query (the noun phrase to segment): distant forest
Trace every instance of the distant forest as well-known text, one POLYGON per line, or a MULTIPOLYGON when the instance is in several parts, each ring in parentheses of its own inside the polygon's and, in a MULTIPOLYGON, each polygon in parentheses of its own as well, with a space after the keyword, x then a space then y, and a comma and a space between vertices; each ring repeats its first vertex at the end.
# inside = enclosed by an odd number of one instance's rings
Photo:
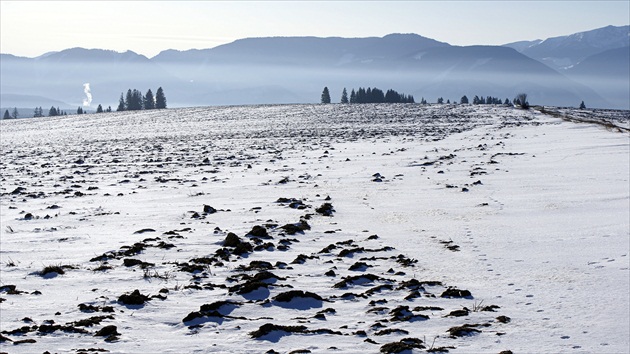
MULTIPOLYGON (((167 101, 162 87, 158 87, 155 97, 150 88, 144 96, 138 89, 128 90, 126 96, 121 93, 118 107, 116 111, 162 109, 167 108, 167 101)), ((21 116, 17 108, 14 108, 11 112, 7 109, 2 117, 4 119, 15 119, 21 116)), ((58 107, 52 106, 48 111, 48 116, 56 116, 67 115, 69 114, 58 107)), ((42 117, 46 116, 42 107, 35 107, 33 114, 27 117, 42 117)), ((105 109, 99 104, 95 112, 96 113, 112 112, 111 106, 105 109)), ((76 111, 76 114, 84 114, 89 113, 83 107, 79 106, 76 111)))
MULTIPOLYGON (((367 89, 361 87, 356 90, 353 88, 349 96, 345 87, 343 90, 340 103, 344 104, 379 103, 415 103, 414 97, 410 95, 401 94, 394 90, 390 89, 385 92, 375 87, 373 88, 368 87, 367 89)), ((326 86, 322 92, 321 103, 331 103, 331 100, 328 88, 326 86)))
MULTIPOLYGON (((385 92, 375 87, 366 89, 361 87, 358 90, 352 89, 349 97, 346 88, 343 89, 340 103, 345 104, 378 103, 416 103, 412 95, 401 94, 391 88, 385 92)), ((467 104, 471 103, 477 105, 482 104, 496 104, 512 105, 522 108, 529 108, 529 102, 527 102, 527 94, 523 93, 519 93, 511 102, 508 98, 501 100, 500 98, 491 96, 479 96, 475 95, 471 102, 465 94, 459 101, 460 104, 467 104)), ((324 87, 321 96, 321 103, 326 104, 332 103, 328 87, 324 87)), ((441 104, 445 103, 443 98, 439 97, 436 103, 441 104)), ((419 104, 427 104, 426 100, 422 98, 419 104)), ((583 101, 580 106, 581 109, 585 108, 583 101)), ((448 99, 447 104, 452 102, 448 99)), ((454 99, 453 104, 458 102, 454 99)))

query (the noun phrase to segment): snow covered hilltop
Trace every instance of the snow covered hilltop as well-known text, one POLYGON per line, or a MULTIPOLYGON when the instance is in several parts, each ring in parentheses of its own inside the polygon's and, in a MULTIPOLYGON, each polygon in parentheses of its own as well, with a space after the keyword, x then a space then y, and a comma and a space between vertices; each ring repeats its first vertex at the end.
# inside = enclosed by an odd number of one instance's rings
POLYGON ((628 111, 583 111, 545 107, 544 112, 489 105, 297 105, 191 108, 1 121, 0 252, 0 353, 103 351, 139 353, 168 352, 400 352, 498 353, 503 352, 627 352, 629 347, 629 170, 628 111))

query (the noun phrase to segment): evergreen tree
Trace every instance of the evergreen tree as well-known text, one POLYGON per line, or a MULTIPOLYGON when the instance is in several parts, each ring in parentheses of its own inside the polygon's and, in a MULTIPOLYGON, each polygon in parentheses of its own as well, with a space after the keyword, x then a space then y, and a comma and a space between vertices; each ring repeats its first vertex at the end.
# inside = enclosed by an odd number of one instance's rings
POLYGON ((460 100, 460 104, 468 104, 469 102, 469 101, 466 95, 464 95, 460 100))
POLYGON ((152 92, 149 88, 143 100, 144 102, 144 109, 148 110, 153 109, 155 109, 155 100, 152 92))
POLYGON ((350 103, 352 104, 357 103, 356 98, 356 93, 354 89, 351 90, 350 99, 350 103))
POLYGON ((448 100, 447 98, 447 104, 450 104, 451 103, 449 98, 448 100))
POLYGON ((344 104, 348 104, 349 103, 347 91, 345 87, 343 89, 340 103, 344 104))
POLYGON ((117 108, 117 111, 124 111, 125 109, 125 101, 123 97, 123 93, 121 93, 119 101, 119 104, 117 108))
POLYGON ((127 93, 126 94, 124 104, 125 102, 125 109, 130 111, 133 106, 133 95, 131 89, 128 89, 127 93))
POLYGON ((327 87, 324 87, 323 91, 321 95, 321 103, 323 104, 327 104, 331 103, 331 100, 329 91, 327 87))
POLYGON ((12 118, 17 119, 19 115, 19 113, 16 107, 13 110, 12 115, 11 113, 12 118))
POLYGON ((83 110, 82 107, 79 106, 77 110, 77 114, 83 114, 83 110))
POLYGON ((97 108, 96 113, 103 113, 103 109, 101 104, 99 104, 97 108))
POLYGON ((43 117, 43 109, 42 111, 41 107, 36 107, 34 111, 33 117, 37 118, 38 117, 43 117))
POLYGON ((508 98, 506 98, 503 104, 506 105, 510 105, 510 102, 508 98))
POLYGON ((584 101, 582 101, 579 107, 579 109, 586 109, 586 107, 584 101))
POLYGON ((8 109, 6 109, 4 114, 3 119, 10 119, 11 117, 10 113, 9 113, 8 109))
POLYGON ((155 108, 158 109, 163 109, 167 108, 167 102, 162 87, 159 87, 156 93, 155 98, 155 108))
POLYGON ((51 107, 48 114, 50 116, 57 116, 59 113, 57 109, 53 106, 51 106, 51 107))
POLYGON ((443 104, 444 102, 442 97, 439 97, 437 101, 438 104, 443 104))
POLYGON ((112 112, 112 110, 111 106, 108 106, 107 110, 105 111, 108 112, 112 112))

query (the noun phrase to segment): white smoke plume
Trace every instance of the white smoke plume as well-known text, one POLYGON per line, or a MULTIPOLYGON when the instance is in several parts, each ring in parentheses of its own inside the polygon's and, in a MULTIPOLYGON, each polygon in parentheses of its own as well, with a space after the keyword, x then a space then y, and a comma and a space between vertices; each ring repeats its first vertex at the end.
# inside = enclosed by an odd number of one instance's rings
POLYGON ((92 95, 90 89, 90 85, 89 83, 85 83, 83 84, 84 90, 84 92, 86 96, 87 97, 83 99, 83 106, 88 107, 90 107, 92 100, 92 95))

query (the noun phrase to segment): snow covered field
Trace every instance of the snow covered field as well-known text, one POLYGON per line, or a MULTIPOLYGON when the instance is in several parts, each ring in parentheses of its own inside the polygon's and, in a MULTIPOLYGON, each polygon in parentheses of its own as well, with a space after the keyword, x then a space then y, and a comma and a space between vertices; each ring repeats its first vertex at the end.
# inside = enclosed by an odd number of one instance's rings
MULTIPOLYGON (((0 254, 0 353, 153 353, 262 352, 370 353, 402 351, 468 353, 630 353, 630 154, 628 133, 594 124, 569 122, 552 115, 497 106, 421 105, 285 105, 199 108, 1 121, 0 254)), ((618 126, 628 128, 628 112, 599 112, 598 120, 610 113, 618 126)), ((583 114, 563 109, 564 116, 583 114)))

